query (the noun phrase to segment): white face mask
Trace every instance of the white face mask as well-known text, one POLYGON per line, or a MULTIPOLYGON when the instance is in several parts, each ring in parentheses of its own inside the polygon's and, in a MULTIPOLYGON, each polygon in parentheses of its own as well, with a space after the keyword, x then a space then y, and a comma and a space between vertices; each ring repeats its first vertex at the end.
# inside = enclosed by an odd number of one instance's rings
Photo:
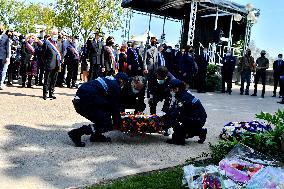
POLYGON ((170 53, 171 51, 171 49, 167 49, 166 52, 170 53))
POLYGON ((202 52, 205 54, 207 54, 207 51, 205 50, 202 52))
POLYGON ((138 94, 140 91, 134 88, 132 88, 132 92, 135 94, 138 94))
POLYGON ((231 56, 231 53, 226 53, 226 56, 231 56))
POLYGON ((179 48, 177 47, 174 48, 176 49, 174 50, 179 51, 179 48))
POLYGON ((175 96, 176 93, 172 91, 170 92, 172 97, 176 97, 175 96))
POLYGON ((56 35, 55 34, 52 38, 53 41, 57 41, 58 40, 58 36, 56 35))
POLYGON ((158 84, 164 84, 165 82, 165 80, 161 80, 157 79, 158 84))

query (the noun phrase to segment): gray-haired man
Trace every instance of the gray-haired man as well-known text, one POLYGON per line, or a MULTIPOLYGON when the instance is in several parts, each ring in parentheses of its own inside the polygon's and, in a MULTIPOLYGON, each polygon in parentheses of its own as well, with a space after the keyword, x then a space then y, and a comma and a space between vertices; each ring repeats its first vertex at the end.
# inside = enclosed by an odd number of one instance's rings
POLYGON ((0 90, 3 90, 4 88, 4 82, 6 77, 6 73, 8 68, 9 62, 10 64, 11 52, 11 46, 9 38, 4 32, 4 28, 1 24, 0 26, 0 90))

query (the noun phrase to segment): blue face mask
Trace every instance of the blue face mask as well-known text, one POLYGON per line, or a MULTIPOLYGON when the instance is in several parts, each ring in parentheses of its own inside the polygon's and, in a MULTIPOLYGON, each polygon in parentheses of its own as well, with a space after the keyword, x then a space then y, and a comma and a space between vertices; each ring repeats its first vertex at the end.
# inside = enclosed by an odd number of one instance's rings
POLYGON ((157 79, 158 84, 164 84, 165 82, 165 80, 161 80, 157 79))
POLYGON ((133 88, 132 87, 132 91, 134 94, 138 94, 140 91, 133 88))
POLYGON ((176 97, 175 96, 176 93, 172 91, 170 92, 172 97, 176 97))

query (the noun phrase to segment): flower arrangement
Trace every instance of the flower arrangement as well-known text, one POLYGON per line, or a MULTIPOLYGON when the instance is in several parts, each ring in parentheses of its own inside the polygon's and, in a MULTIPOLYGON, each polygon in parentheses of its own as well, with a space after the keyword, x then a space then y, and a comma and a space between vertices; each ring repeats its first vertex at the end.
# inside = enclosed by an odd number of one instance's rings
POLYGON ((270 131, 272 131, 272 127, 270 125, 266 125, 263 123, 256 121, 252 121, 250 122, 230 122, 225 125, 221 132, 220 137, 222 139, 232 140, 233 138, 240 139, 241 135, 242 134, 247 132, 256 133, 262 133, 270 131))
POLYGON ((135 114, 131 114, 129 115, 122 115, 122 127, 118 129, 123 132, 138 133, 143 133, 141 134, 150 133, 160 133, 162 129, 162 124, 161 117, 160 117, 156 115, 147 115, 139 114, 133 115, 135 114))
POLYGON ((239 183, 246 184, 252 177, 255 174, 263 168, 264 166, 260 164, 257 164, 251 163, 237 159, 230 159, 232 160, 227 159, 223 159, 219 164, 219 166, 221 169, 225 171, 225 175, 234 181, 239 183))

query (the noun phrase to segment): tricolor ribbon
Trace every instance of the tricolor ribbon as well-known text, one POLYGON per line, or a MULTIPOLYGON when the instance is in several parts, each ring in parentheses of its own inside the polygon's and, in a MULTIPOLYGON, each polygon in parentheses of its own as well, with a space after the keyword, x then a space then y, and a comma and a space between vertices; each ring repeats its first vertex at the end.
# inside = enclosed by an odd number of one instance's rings
POLYGON ((70 50, 79 58, 79 54, 77 50, 72 46, 70 46, 70 50))
POLYGON ((47 46, 48 46, 55 52, 59 62, 61 62, 62 59, 61 54, 59 50, 55 44, 50 40, 46 40, 46 42, 47 46))
POLYGON ((135 60, 139 66, 139 64, 138 55, 135 49, 131 48, 129 49, 134 53, 135 59, 135 60))
POLYGON ((26 42, 26 47, 30 53, 34 55, 35 51, 35 50, 32 45, 28 42, 26 42))

